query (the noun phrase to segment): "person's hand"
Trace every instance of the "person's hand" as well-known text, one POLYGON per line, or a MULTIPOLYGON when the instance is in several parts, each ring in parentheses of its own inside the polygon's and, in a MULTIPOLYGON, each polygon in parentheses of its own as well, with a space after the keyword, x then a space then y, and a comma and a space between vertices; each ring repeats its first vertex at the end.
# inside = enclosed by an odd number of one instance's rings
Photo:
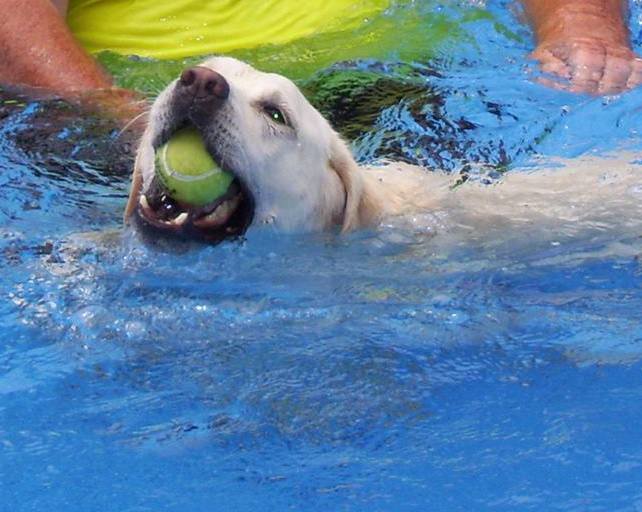
POLYGON ((150 104, 137 92, 131 90, 115 87, 107 89, 102 89, 90 91, 84 91, 76 97, 80 104, 85 108, 94 109, 100 113, 121 122, 127 123, 133 118, 145 112, 150 104))
POLYGON ((574 92, 594 94, 615 94, 634 87, 642 83, 642 61, 629 47, 607 42, 598 38, 584 37, 577 37, 572 39, 546 42, 538 46, 531 56, 540 62, 542 71, 554 77, 540 79, 544 84, 574 92))
POLYGON ((146 117, 150 105, 148 101, 135 91, 114 87, 89 91, 80 91, 67 93, 65 99, 75 105, 81 110, 91 115, 96 115, 113 120, 125 130, 129 130, 141 134, 145 126, 146 117))

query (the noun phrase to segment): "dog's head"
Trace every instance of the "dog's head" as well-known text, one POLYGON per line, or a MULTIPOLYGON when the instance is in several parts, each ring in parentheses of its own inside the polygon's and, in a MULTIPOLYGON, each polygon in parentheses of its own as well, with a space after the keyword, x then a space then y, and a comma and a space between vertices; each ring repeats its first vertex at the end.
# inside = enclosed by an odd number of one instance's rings
POLYGON ((250 224, 269 223, 283 231, 305 231, 325 229, 335 224, 347 231, 358 224, 362 199, 363 180, 348 148, 318 111, 314 109, 291 81, 279 75, 260 72, 248 65, 232 58, 216 57, 186 71, 160 94, 152 106, 147 127, 138 150, 126 218, 136 211, 143 223, 169 232, 193 235, 215 241, 242 233, 250 224), (221 167, 234 174, 236 181, 224 198, 204 207, 194 208, 169 200, 154 172, 155 151, 167 141, 175 131, 190 124, 200 131, 208 151, 221 167))

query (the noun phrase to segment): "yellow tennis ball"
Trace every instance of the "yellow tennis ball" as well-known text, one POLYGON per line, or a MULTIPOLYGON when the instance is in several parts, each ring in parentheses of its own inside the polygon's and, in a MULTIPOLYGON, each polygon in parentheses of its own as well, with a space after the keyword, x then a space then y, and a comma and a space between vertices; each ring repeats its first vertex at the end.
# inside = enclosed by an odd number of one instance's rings
POLYGON ((167 190, 168 194, 177 201, 194 206, 204 206, 214 201, 226 193, 234 178, 232 174, 221 169, 212 158, 205 147, 203 140, 199 132, 194 128, 185 128, 176 132, 167 143, 158 149, 156 153, 155 171, 157 176, 167 190))

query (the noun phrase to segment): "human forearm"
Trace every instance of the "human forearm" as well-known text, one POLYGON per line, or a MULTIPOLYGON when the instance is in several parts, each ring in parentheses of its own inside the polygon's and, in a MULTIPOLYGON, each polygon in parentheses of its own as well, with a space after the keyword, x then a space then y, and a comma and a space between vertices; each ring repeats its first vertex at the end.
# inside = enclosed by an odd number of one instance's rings
POLYGON ((42 87, 60 92, 79 91, 111 87, 111 81, 98 65, 76 42, 65 24, 64 20, 50 0, 0 0, 0 8, 4 14, 0 18, 0 83, 21 84, 36 87, 42 87))
POLYGON ((64 17, 67 13, 69 4, 69 0, 50 0, 54 5, 57 9, 60 14, 64 17))

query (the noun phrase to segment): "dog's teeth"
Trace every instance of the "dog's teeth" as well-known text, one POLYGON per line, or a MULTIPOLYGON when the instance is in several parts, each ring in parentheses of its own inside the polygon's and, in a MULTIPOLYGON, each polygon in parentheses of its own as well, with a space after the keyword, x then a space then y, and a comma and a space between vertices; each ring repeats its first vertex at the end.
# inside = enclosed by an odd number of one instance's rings
POLYGON ((139 203, 141 207, 147 210, 148 209, 150 209, 150 206, 146 196, 147 195, 141 194, 139 199, 139 203))
POLYGON ((211 213, 201 219, 203 223, 214 225, 221 223, 225 220, 230 210, 228 203, 223 203, 211 213))
POLYGON ((242 197, 238 195, 220 204, 212 213, 194 221, 194 225, 203 228, 213 228, 218 227, 226 223, 237 208, 242 197))
POLYGON ((187 212, 183 212, 174 219, 171 222, 172 225, 177 226, 182 226, 187 220, 189 216, 187 212))

